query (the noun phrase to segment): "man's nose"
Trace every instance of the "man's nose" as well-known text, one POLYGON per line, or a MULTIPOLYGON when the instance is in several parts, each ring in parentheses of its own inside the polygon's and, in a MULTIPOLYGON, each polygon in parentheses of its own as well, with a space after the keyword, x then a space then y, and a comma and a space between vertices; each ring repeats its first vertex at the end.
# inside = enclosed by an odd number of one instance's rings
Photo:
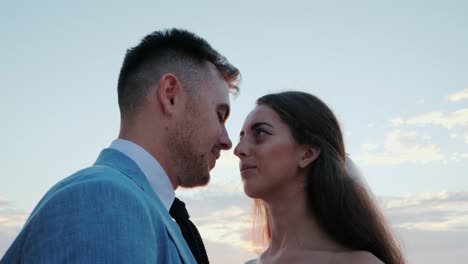
POLYGON ((220 140, 221 149, 224 150, 228 150, 232 148, 232 144, 231 140, 230 140, 226 129, 224 125, 222 131, 221 135, 220 140))

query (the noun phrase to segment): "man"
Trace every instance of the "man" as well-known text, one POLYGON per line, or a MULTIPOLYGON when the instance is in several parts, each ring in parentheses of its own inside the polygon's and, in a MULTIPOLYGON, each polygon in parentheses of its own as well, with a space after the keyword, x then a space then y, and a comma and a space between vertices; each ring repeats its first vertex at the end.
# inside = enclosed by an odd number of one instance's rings
POLYGON ((231 144, 224 124, 229 114, 229 91, 236 91, 239 71, 205 41, 188 31, 173 29, 167 31, 155 32, 145 37, 139 45, 127 51, 118 81, 118 98, 121 115, 121 127, 119 137, 108 148, 103 150, 94 165, 78 172, 58 183, 47 192, 33 211, 20 233, 0 262, 5 263, 196 263, 176 224, 168 213, 175 196, 174 191, 178 186, 193 187, 206 185, 210 178, 209 172, 215 165, 221 150, 231 149, 231 144))

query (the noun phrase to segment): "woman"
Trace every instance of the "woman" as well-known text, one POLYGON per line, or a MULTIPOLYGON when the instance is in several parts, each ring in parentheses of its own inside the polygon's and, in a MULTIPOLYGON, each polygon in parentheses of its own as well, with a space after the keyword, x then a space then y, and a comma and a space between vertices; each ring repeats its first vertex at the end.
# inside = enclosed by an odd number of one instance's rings
POLYGON ((255 199, 256 210, 263 221, 259 223, 263 230, 268 246, 258 259, 247 263, 340 263, 397 264, 406 263, 397 242, 380 211, 363 184, 357 179, 351 176, 345 165, 346 154, 342 134, 337 120, 331 110, 318 97, 302 92, 285 92, 264 96, 257 100, 257 107, 248 115, 240 134, 240 140, 233 153, 240 158, 240 169, 245 193, 250 197, 255 199))

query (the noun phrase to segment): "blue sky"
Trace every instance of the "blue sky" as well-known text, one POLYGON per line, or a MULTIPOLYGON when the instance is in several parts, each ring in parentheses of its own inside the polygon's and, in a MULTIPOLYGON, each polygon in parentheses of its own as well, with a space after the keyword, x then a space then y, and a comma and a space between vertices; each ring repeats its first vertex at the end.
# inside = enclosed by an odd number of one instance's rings
MULTIPOLYGON (((0 256, 7 247, 40 197, 56 182, 75 171, 92 163, 101 149, 107 147, 118 134, 119 120, 116 92, 117 77, 126 49, 137 44, 142 37, 155 30, 173 27, 187 28, 205 38, 241 70, 243 77, 240 96, 232 101, 232 114, 228 122, 228 130, 235 144, 244 119, 253 106, 255 99, 267 93, 295 89, 317 94, 332 107, 342 124, 348 153, 353 157, 397 232, 412 263, 458 263, 467 256, 468 214, 468 73, 468 4, 464 1, 299 1, 280 2, 242 0, 230 3, 217 1, 134 1, 130 4, 119 1, 84 1, 76 2, 54 1, 20 1, 3 3, 0 12, 0 84, 0 115, 2 122, 0 164, 3 171, 0 181, 0 256)), ((213 263, 238 263, 254 256, 249 250, 249 217, 251 202, 243 195, 236 159, 230 151, 222 154, 210 185, 202 189, 177 191, 187 202, 193 218, 200 227, 213 263), (236 257, 225 259, 226 255, 217 253, 220 248, 236 257)))

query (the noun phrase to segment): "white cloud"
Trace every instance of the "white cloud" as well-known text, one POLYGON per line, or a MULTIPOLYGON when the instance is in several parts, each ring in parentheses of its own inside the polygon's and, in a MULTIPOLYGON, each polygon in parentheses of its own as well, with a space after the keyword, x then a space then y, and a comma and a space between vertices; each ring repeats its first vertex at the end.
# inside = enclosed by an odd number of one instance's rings
POLYGON ((437 264, 441 263, 460 264, 464 264, 468 256, 468 252, 466 249, 466 239, 468 236, 468 231, 430 231, 426 230, 422 231, 409 229, 397 228, 396 231, 401 241, 407 259, 407 263, 416 264, 437 264))
POLYGON ((27 212, 20 210, 15 209, 10 206, 12 204, 6 199, 0 197, 0 229, 5 232, 15 233, 20 230, 29 215, 27 212))
POLYGON ((466 159, 468 159, 468 153, 462 153, 454 152, 456 153, 452 153, 450 157, 450 160, 458 162, 460 162, 466 159))
POLYGON ((462 127, 457 127, 450 135, 451 138, 457 138, 463 140, 467 145, 468 143, 468 123, 466 126, 462 127))
POLYGON ((233 245, 248 250, 252 250, 255 248, 249 235, 251 231, 250 215, 247 208, 242 208, 238 206, 234 206, 230 207, 226 207, 222 210, 213 211, 209 214, 202 217, 194 218, 194 222, 196 222, 198 228, 203 235, 203 238, 210 241, 229 245, 233 245))
POLYGON ((229 168, 239 168, 239 158, 233 154, 233 151, 222 151, 220 158, 218 159, 216 164, 216 168, 222 168, 220 167, 229 168))
MULTIPOLYGON (((451 241, 464 241, 462 237, 468 234, 468 191, 450 192, 444 191, 442 192, 415 194, 399 197, 390 197, 380 198, 379 201, 385 215, 390 221, 407 254, 410 263, 438 263, 435 261, 423 262, 426 246, 442 249, 451 257, 451 253, 460 256, 460 248, 464 248, 463 244, 457 245, 452 245, 451 241), (424 241, 424 245, 419 244, 424 241)), ((194 219, 204 239, 209 254, 212 261, 216 259, 221 262, 238 263, 234 261, 226 261, 226 256, 235 252, 236 261, 241 262, 256 257, 253 252, 255 248, 251 241, 250 206, 236 205, 229 205, 224 207, 220 206, 203 215, 198 214, 194 219), (220 248, 223 252, 218 254, 220 248)))
POLYGON ((15 209, 11 207, 11 203, 8 199, 0 197, 0 255, 1 257, 13 241, 16 236, 24 224, 26 220, 29 215, 27 212, 21 210, 15 209))
POLYGON ((210 182, 210 186, 195 189, 202 191, 193 196, 191 192, 188 196, 186 192, 178 192, 177 196, 185 202, 192 220, 196 225, 205 241, 212 244, 228 246, 243 250, 247 254, 252 254, 256 249, 251 238, 252 225, 251 221, 252 215, 253 201, 244 194, 242 190, 234 192, 224 192, 224 187, 220 185, 213 185, 210 182))
POLYGON ((386 198, 381 201, 384 210, 390 219, 394 227, 414 230, 427 231, 468 231, 468 191, 450 192, 443 191, 436 193, 426 193, 394 198, 386 198))
POLYGON ((396 118, 394 118, 390 120, 391 126, 397 127, 402 125, 404 122, 402 118, 398 117, 396 118))
POLYGON ((425 140, 431 140, 432 138, 432 136, 430 135, 422 135, 421 138, 425 140))
POLYGON ((444 127, 452 132, 448 135, 453 139, 461 139, 468 145, 468 108, 464 108, 447 114, 440 112, 431 112, 405 119, 397 117, 390 120, 391 127, 399 127, 400 129, 392 131, 386 136, 382 151, 378 152, 374 145, 364 144, 361 148, 363 152, 355 158, 365 163, 376 165, 392 165, 406 163, 427 163, 435 161, 441 161, 445 163, 449 161, 459 161, 465 158, 462 156, 458 156, 453 154, 449 157, 442 153, 439 146, 429 142, 434 137, 425 130, 424 135, 420 135, 415 131, 404 132, 401 128, 403 124, 410 125, 434 125, 444 127))
POLYGON ((370 143, 366 143, 362 145, 361 148, 362 150, 366 152, 374 150, 378 148, 378 145, 376 144, 370 143))
POLYGON ((417 116, 406 119, 406 124, 413 125, 419 125, 417 124, 425 125, 429 124, 442 126, 450 130, 451 129, 456 126, 468 126, 468 108, 464 108, 446 115, 440 112, 432 112, 417 116))
MULTIPOLYGON (((438 263, 434 260, 423 262, 428 246, 434 249, 442 249, 446 252, 445 256, 462 256, 466 234, 468 234, 468 191, 451 192, 443 191, 444 192, 415 194, 399 197, 388 197, 380 198, 379 202, 386 216, 389 220, 407 252, 410 263, 438 263)), ((251 214, 252 202, 240 192, 232 192, 224 193, 217 188, 203 187, 205 191, 200 193, 201 197, 191 198, 185 200, 193 220, 197 226, 205 242, 210 259, 214 263, 241 263, 256 256, 253 252, 255 248, 251 239, 251 214)), ((9 200, 0 198, 0 243, 0 257, 16 235, 26 218, 27 214, 19 210, 11 209, 9 200), (8 230, 8 236, 4 235, 4 230, 8 230)), ((438 251, 433 257, 437 260, 442 259, 438 251)), ((457 153, 461 157, 468 158, 468 153, 457 153)), ((463 263, 453 261, 449 263, 463 263)))
POLYGON ((376 151, 375 145, 364 144, 362 148, 364 150, 362 154, 357 155, 356 159, 366 164, 379 165, 392 165, 404 163, 423 163, 423 164, 435 161, 440 161, 445 159, 445 155, 441 153, 440 149, 437 145, 426 142, 430 139, 426 136, 420 136, 414 131, 409 131, 393 130, 386 137, 383 151, 379 152, 376 151))
POLYGON ((464 90, 454 93, 451 94, 447 96, 447 100, 452 101, 452 102, 461 100, 466 99, 468 99, 468 88, 465 88, 464 90))
POLYGON ((424 98, 421 98, 417 100, 416 103, 417 104, 422 104, 426 101, 425 100, 424 98))
POLYGON ((463 138, 465 143, 468 144, 468 126, 464 127, 466 128, 463 128, 458 131, 463 138))

